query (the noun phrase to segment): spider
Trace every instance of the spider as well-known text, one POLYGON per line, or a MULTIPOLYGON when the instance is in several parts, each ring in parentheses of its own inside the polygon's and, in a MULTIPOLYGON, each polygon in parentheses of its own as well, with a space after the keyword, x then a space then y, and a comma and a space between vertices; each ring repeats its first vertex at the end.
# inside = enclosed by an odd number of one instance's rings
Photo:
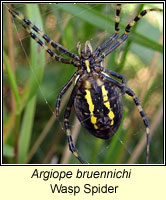
POLYGON ((75 82, 73 89, 64 114, 64 125, 67 137, 69 148, 72 153, 82 164, 86 163, 78 153, 73 142, 71 132, 69 126, 69 120, 72 107, 74 107, 76 115, 83 127, 84 127, 92 134, 96 137, 103 139, 109 139, 115 134, 119 127, 121 122, 123 111, 123 107, 122 96, 126 94, 132 98, 139 112, 146 129, 146 163, 148 163, 149 157, 150 135, 149 121, 142 107, 138 98, 134 92, 126 86, 126 81, 123 75, 105 68, 102 65, 104 58, 121 45, 127 39, 132 27, 144 16, 149 12, 154 11, 162 11, 162 9, 150 9, 144 10, 127 25, 123 34, 119 38, 119 24, 120 20, 121 4, 116 4, 115 29, 113 35, 107 40, 93 51, 90 41, 85 41, 85 47, 82 49, 79 41, 76 46, 79 55, 72 53, 60 44, 54 41, 45 34, 36 26, 22 15, 15 10, 9 9, 9 11, 13 17, 19 22, 33 39, 54 59, 59 62, 66 64, 71 64, 77 68, 76 71, 59 93, 56 103, 56 117, 59 118, 59 110, 62 97, 72 84, 75 82), (61 56, 52 51, 50 48, 39 39, 37 35, 30 30, 32 29, 55 49, 69 57, 68 59, 61 56), (119 78, 119 81, 115 80, 119 78))

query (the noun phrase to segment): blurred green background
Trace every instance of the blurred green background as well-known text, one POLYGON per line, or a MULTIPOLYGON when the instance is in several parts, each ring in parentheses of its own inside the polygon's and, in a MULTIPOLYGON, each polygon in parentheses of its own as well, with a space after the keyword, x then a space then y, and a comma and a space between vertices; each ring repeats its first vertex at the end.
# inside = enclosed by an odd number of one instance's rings
MULTIPOLYGON (((67 140, 63 126, 63 117, 65 106, 69 98, 72 86, 64 96, 62 103, 60 120, 57 121, 54 113, 56 100, 57 96, 61 89, 70 78, 76 69, 71 65, 67 65, 59 63, 51 59, 38 44, 32 40, 23 28, 15 20, 11 24, 11 16, 7 11, 6 7, 12 7, 21 13, 51 38, 63 45, 71 51, 76 53, 76 45, 79 40, 84 48, 85 41, 89 39, 94 49, 111 35, 114 31, 115 4, 11 4, 4 4, 3 9, 3 47, 4 51, 3 80, 3 163, 9 164, 18 163, 40 164, 53 163, 79 163, 71 154, 68 149, 67 140)), ((163 55, 162 38, 163 16, 163 12, 151 12, 141 19, 139 23, 133 28, 127 41, 104 60, 105 67, 124 75, 127 81, 127 86, 133 90, 139 98, 146 114, 150 121, 151 132, 152 134, 150 148, 150 164, 163 164, 163 55)), ((94 137, 88 131, 81 127, 73 112, 70 119, 71 123, 71 128, 77 150, 83 159, 92 164, 126 164, 130 163, 145 164, 146 145, 145 136, 146 131, 144 125, 137 109, 131 98, 126 95, 123 97, 124 103, 124 111, 123 120, 119 129, 115 135, 109 140, 105 141, 94 137)), ((126 25, 142 10, 148 8, 162 8, 162 4, 123 4, 121 13, 120 32, 122 34, 126 25)), ((59 54, 65 57, 62 53, 59 54)))

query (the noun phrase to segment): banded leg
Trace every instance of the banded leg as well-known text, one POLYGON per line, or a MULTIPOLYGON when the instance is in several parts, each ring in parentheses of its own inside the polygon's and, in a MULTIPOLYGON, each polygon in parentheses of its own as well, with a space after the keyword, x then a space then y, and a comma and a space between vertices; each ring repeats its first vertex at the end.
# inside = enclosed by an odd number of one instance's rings
POLYGON ((126 80, 123 75, 119 74, 120 73, 115 72, 103 67, 100 67, 100 70, 105 73, 112 76, 117 78, 121 80, 123 85, 125 86, 126 84, 126 80))
POLYGON ((67 136, 68 141, 69 149, 72 153, 80 162, 80 163, 85 164, 87 164, 78 154, 76 150, 75 145, 74 145, 71 133, 69 125, 69 120, 71 112, 72 107, 74 100, 75 97, 78 89, 78 86, 76 85, 73 90, 70 98, 65 111, 64 118, 64 124, 67 136))
POLYGON ((147 165, 149 161, 149 157, 150 143, 150 132, 149 121, 140 103, 138 98, 134 92, 129 88, 125 86, 121 83, 115 80, 110 77, 104 76, 105 75, 100 75, 102 79, 110 82, 111 82, 121 89, 123 90, 123 88, 126 94, 127 94, 131 97, 132 97, 134 102, 137 107, 144 124, 144 125, 146 129, 146 163, 147 165))
POLYGON ((93 57, 98 57, 101 51, 102 51, 111 45, 114 40, 118 38, 116 37, 118 37, 120 28, 119 27, 120 18, 121 4, 117 4, 116 9, 115 24, 115 33, 106 41, 96 49, 93 55, 95 56, 93 57))
POLYGON ((27 19, 21 14, 14 10, 10 10, 9 8, 9 12, 13 15, 12 16, 17 19, 18 22, 23 21, 26 25, 32 29, 42 37, 47 43, 51 44, 51 46, 57 50, 58 51, 59 51, 72 58, 79 60, 79 57, 75 54, 69 51, 60 44, 56 42, 51 39, 45 34, 37 27, 33 24, 32 23, 32 22, 27 19))
POLYGON ((67 83, 62 89, 58 95, 57 101, 56 104, 56 116, 58 119, 59 115, 59 111, 61 100, 62 97, 69 88, 74 81, 78 75, 80 75, 82 71, 80 70, 81 71, 76 71, 71 78, 67 83))
POLYGON ((141 116, 143 121, 146 128, 146 147, 147 145, 146 154, 146 164, 150 163, 149 162, 149 158, 150 144, 150 132, 149 121, 140 103, 138 98, 135 94, 131 89, 127 88, 126 93, 133 98, 133 100, 139 111, 140 115, 141 116))
POLYGON ((118 39, 116 43, 111 46, 111 47, 101 54, 97 60, 99 62, 100 62, 109 54, 118 47, 127 39, 128 35, 130 32, 132 27, 144 16, 148 13, 154 11, 160 11, 160 12, 164 10, 160 9, 157 9, 158 8, 154 9, 147 9, 142 11, 139 15, 135 17, 133 21, 132 21, 127 25, 125 29, 125 33, 118 39))
MULTIPOLYGON (((58 55, 50 49, 49 49, 47 45, 46 45, 33 33, 31 31, 26 25, 21 22, 23 21, 20 21, 17 17, 16 19, 23 27, 30 36, 30 37, 36 41, 42 48, 44 48, 47 53, 54 59, 59 62, 61 62, 67 64, 71 64, 75 65, 75 64, 74 60, 70 59, 66 59, 62 57, 59 55, 58 55)), ((17 16, 13 15, 13 13, 10 13, 14 16, 12 17, 16 17, 17 16)))
POLYGON ((123 96, 125 93, 125 87, 123 86, 126 86, 126 80, 123 75, 120 74, 116 72, 109 70, 105 68, 102 68, 103 72, 107 73, 107 74, 117 78, 121 80, 122 82, 122 84, 123 88, 121 90, 123 96))

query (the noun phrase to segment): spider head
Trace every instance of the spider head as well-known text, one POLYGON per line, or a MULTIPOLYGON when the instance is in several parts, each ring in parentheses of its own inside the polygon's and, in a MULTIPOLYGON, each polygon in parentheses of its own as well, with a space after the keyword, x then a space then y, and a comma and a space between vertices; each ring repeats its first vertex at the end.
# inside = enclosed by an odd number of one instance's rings
POLYGON ((85 48, 83 49, 81 49, 81 44, 82 43, 78 42, 76 48, 77 46, 77 50, 80 57, 84 59, 88 59, 92 54, 93 49, 92 48, 90 41, 86 41, 85 46, 85 48))
POLYGON ((80 42, 78 42, 76 48, 77 46, 77 50, 80 57, 81 65, 80 67, 84 67, 82 69, 88 73, 92 72, 94 70, 94 66, 93 65, 95 61, 94 59, 93 52, 93 51, 90 41, 86 41, 84 49, 81 49, 81 45, 80 42))

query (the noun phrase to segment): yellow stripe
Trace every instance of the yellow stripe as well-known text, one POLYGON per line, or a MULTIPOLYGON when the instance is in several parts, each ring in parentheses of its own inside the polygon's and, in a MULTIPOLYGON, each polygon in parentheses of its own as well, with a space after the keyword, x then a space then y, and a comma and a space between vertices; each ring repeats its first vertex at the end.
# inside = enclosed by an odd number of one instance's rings
POLYGON ((129 25, 132 27, 136 24, 136 21, 133 20, 129 25))
POLYGON ((85 99, 86 99, 89 106, 90 113, 91 117, 90 120, 91 118, 91 123, 94 124, 94 128, 97 129, 98 128, 96 124, 97 120, 97 118, 93 115, 94 109, 94 103, 93 105, 91 94, 89 90, 87 89, 84 91, 86 92, 85 99))
POLYGON ((118 23, 120 22, 120 17, 118 16, 115 17, 115 22, 118 23))
POLYGON ((115 116, 112 110, 111 111, 110 102, 108 100, 108 94, 107 96, 108 92, 107 90, 106 90, 104 85, 100 88, 102 89, 102 93, 104 104, 110 111, 109 110, 108 116, 111 120, 111 125, 115 124, 114 123, 114 120, 113 119, 115 116))
POLYGON ((89 60, 85 60, 85 64, 87 68, 88 73, 90 73, 90 65, 89 60))

